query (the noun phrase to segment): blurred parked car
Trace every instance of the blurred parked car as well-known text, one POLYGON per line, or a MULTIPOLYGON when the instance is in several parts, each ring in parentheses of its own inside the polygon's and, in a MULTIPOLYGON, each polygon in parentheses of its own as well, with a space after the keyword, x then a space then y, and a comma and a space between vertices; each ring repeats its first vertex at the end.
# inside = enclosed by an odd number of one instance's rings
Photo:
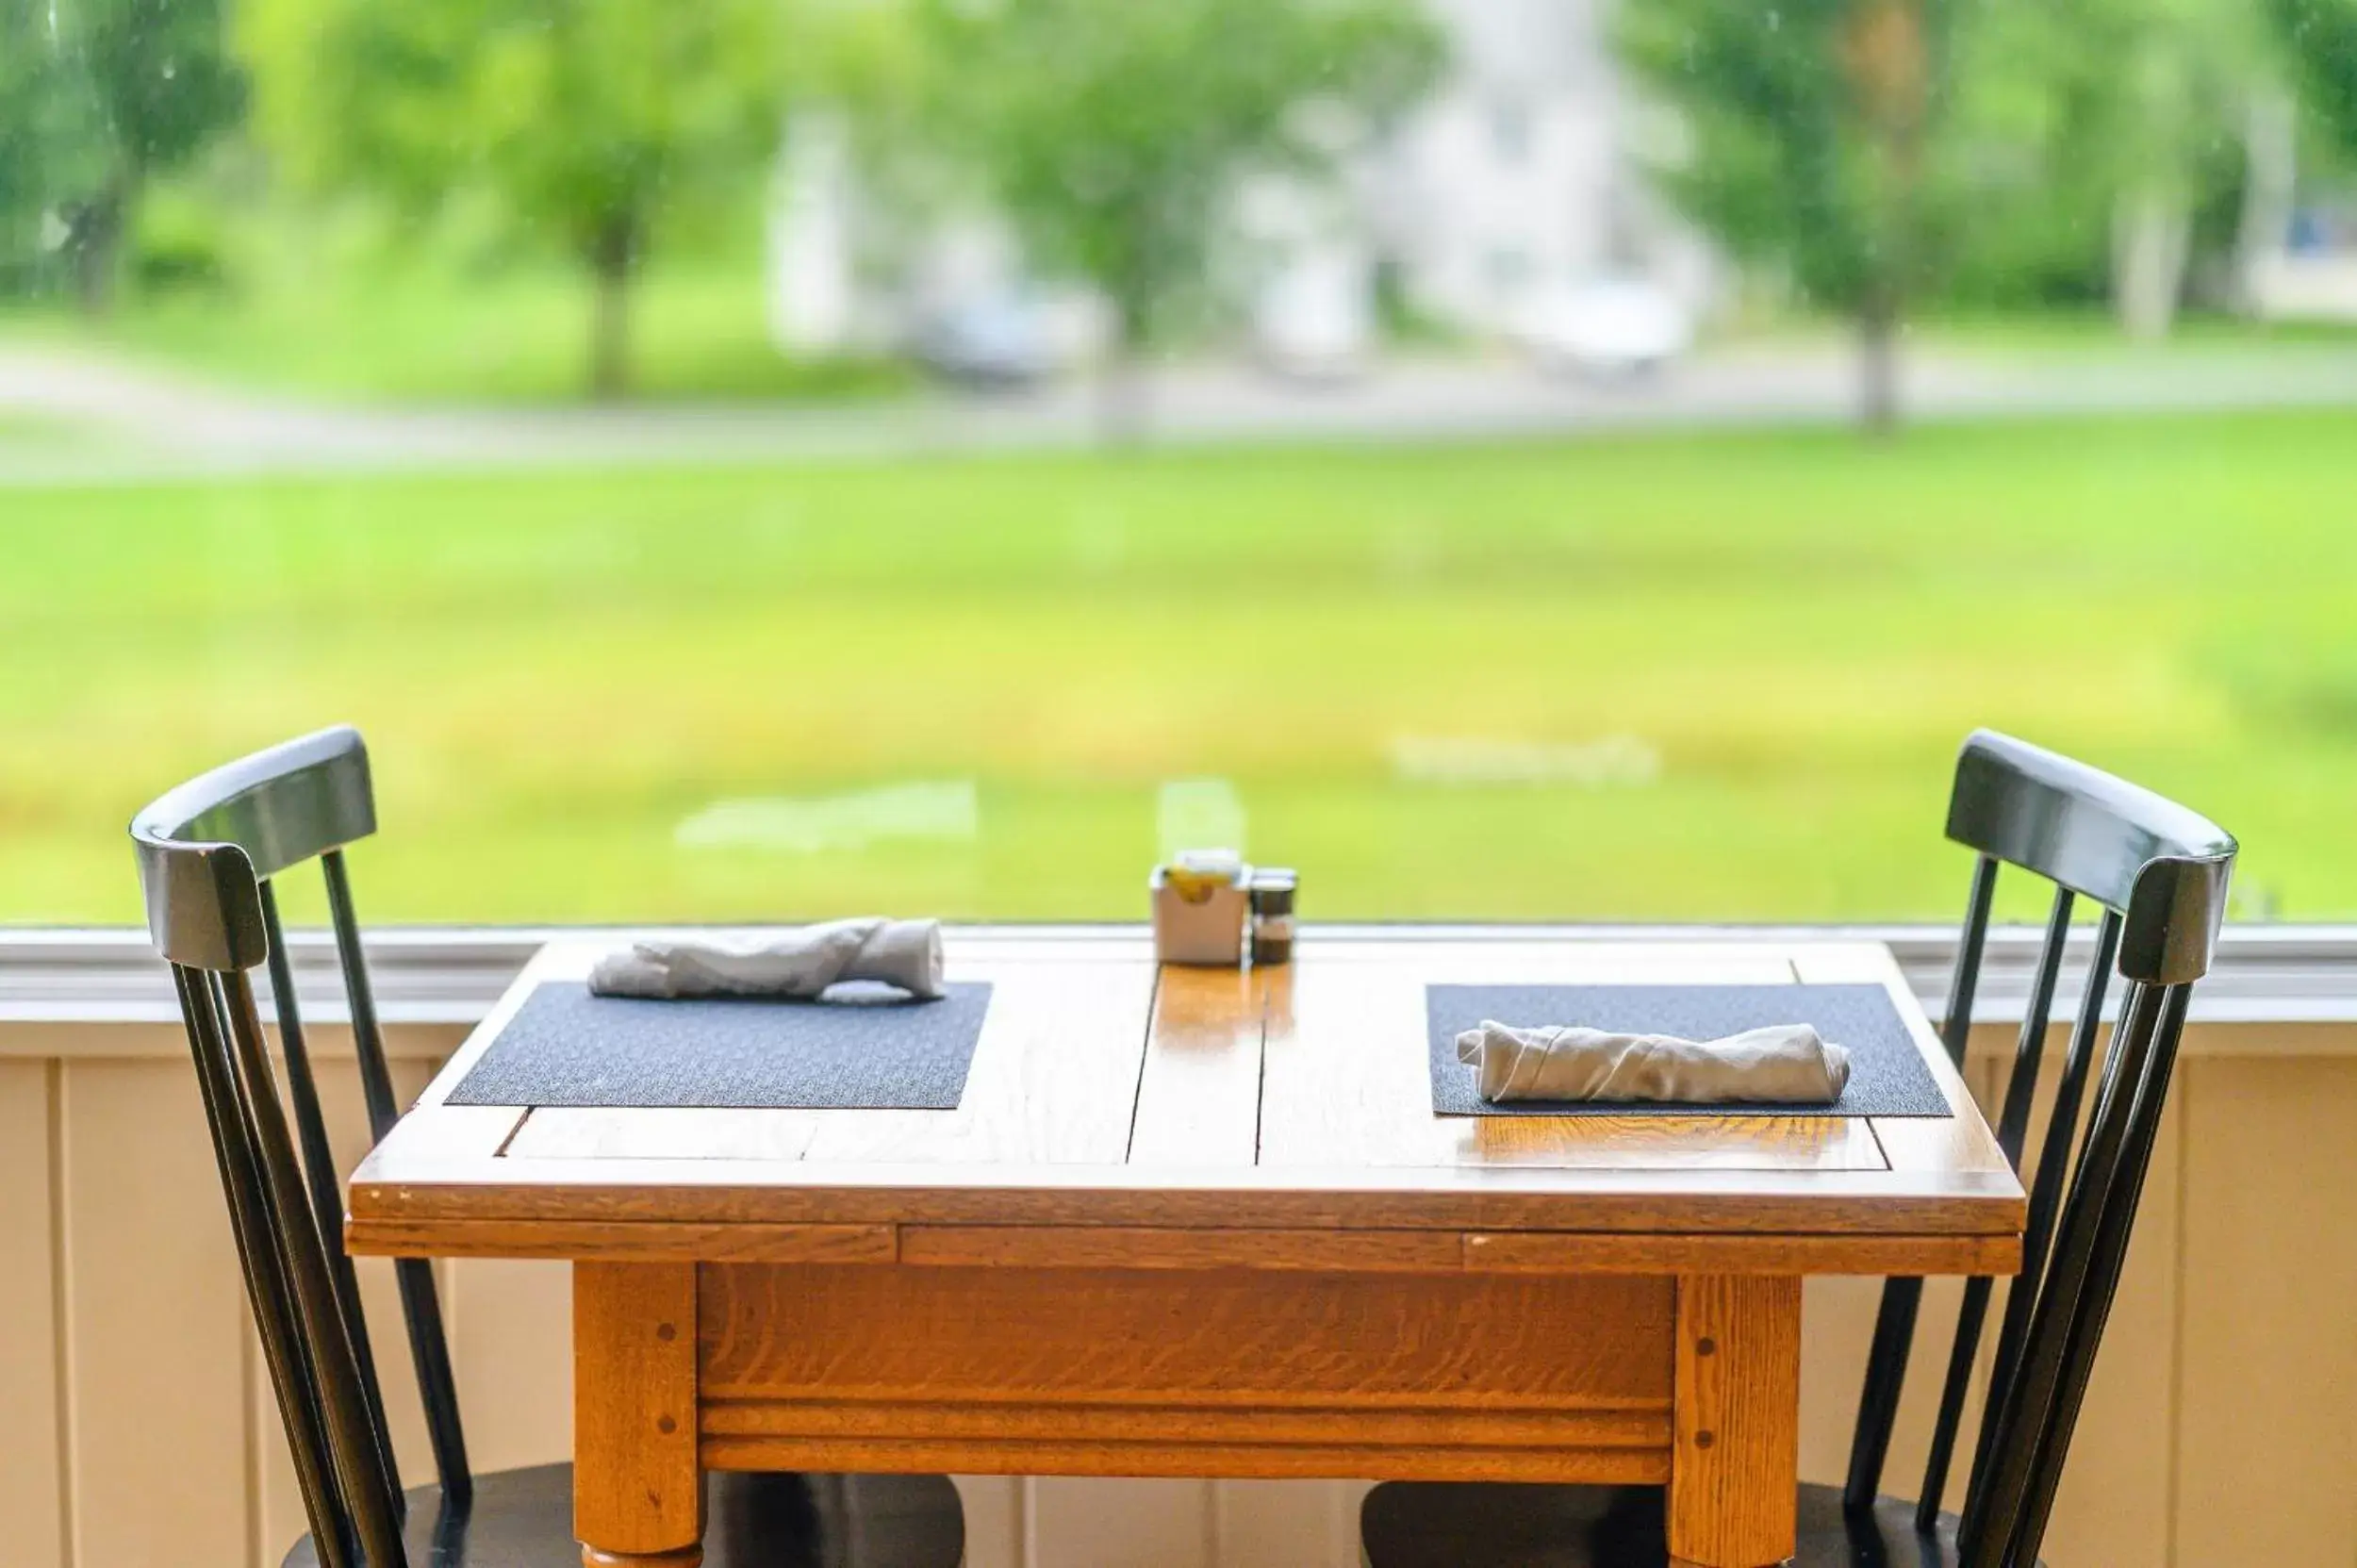
POLYGON ((933 372, 958 384, 975 387, 1020 387, 1045 380, 1060 369, 1066 356, 1063 334, 1050 307, 1028 295, 1011 294, 987 297, 949 306, 919 326, 912 345, 915 358, 933 372))
POLYGON ((1687 306, 1663 287, 1642 278, 1602 279, 1571 286, 1541 301, 1525 318, 1518 337, 1541 367, 1601 379, 1629 379, 1645 375, 1685 353, 1691 345, 1694 322, 1687 306))

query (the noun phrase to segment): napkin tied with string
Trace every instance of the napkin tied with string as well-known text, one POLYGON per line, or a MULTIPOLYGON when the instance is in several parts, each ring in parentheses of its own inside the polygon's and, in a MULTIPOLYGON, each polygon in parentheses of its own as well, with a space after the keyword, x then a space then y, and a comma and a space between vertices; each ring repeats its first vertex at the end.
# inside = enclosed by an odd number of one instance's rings
POLYGON ((1657 1034, 1616 1032, 1572 1026, 1518 1027, 1488 1021, 1457 1036, 1458 1060, 1477 1066, 1481 1097, 1494 1102, 1525 1100, 1614 1100, 1713 1103, 1762 1102, 1830 1104, 1838 1098, 1850 1076, 1850 1053, 1841 1046, 1827 1042, 1808 1024, 1773 1025, 1706 1042, 1657 1034))
POLYGON ((863 981, 893 985, 923 1000, 946 995, 941 928, 938 919, 897 920, 870 916, 838 920, 745 939, 708 938, 647 940, 602 957, 591 971, 589 990, 599 996, 650 999, 754 997, 810 999, 838 982, 863 981))

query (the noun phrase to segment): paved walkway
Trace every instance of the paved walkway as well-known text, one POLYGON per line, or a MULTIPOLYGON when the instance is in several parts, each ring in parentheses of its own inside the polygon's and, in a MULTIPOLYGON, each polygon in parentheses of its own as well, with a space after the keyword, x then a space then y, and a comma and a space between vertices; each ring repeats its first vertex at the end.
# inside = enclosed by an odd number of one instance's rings
MULTIPOLYGON (((145 367, 64 350, 0 347, 0 484, 89 483, 191 475, 752 462, 1086 446, 1098 438, 1098 411, 1091 388, 1078 382, 993 397, 937 393, 883 403, 706 406, 340 408, 258 398, 145 367), (30 415, 43 423, 9 432, 9 419, 30 415)), ((1345 382, 1306 385, 1239 366, 1173 367, 1148 381, 1152 438, 1160 445, 1277 441, 1395 441, 1575 434, 1632 429, 1825 424, 1852 419, 1856 396, 1854 361, 1836 346, 1739 349, 1703 355, 1634 385, 1600 385, 1546 376, 1515 360, 1404 360, 1345 382)), ((2357 349, 2319 343, 2030 355, 1926 352, 1908 361, 1906 402, 1913 419, 1942 420, 2167 410, 2357 405, 2357 349)))

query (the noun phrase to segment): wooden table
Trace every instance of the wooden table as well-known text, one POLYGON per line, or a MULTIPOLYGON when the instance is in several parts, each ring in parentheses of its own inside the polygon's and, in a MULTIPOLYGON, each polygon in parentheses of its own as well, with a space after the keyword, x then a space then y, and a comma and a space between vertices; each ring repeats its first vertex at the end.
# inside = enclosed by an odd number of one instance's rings
POLYGON ((1873 944, 1491 940, 1429 929, 1374 939, 1305 937, 1294 965, 1250 972, 1155 967, 1142 936, 953 934, 950 973, 997 983, 962 1105, 953 1112, 451 1107, 443 1099, 534 984, 585 973, 599 942, 548 948, 354 1178, 348 1236, 364 1254, 569 1259, 574 1263, 577 1528, 589 1564, 697 1563, 702 1469, 1573 1480, 1667 1484, 1673 1552, 1708 1568, 1758 1568, 1793 1548, 1802 1277, 1811 1274, 2004 1274, 2018 1270, 2023 1194, 1883 947, 1873 944), (1952 1119, 1761 1116, 1441 1118, 1429 1109, 1423 989, 1428 982, 1883 982, 1957 1113, 1952 1119))

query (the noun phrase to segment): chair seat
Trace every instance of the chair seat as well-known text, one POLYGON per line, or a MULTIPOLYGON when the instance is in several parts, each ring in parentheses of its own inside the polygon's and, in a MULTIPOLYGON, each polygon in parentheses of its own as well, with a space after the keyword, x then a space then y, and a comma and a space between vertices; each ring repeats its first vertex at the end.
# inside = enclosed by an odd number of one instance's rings
MULTIPOLYGON (((945 1476, 765 1475, 715 1472, 708 1477, 704 1568, 956 1568, 964 1556, 964 1517, 955 1486, 945 1476)), ((581 1550, 572 1534, 572 1466, 555 1464, 477 1475, 473 1506, 464 1520, 442 1520, 438 1486, 409 1489, 404 1536, 411 1568, 580 1568, 581 1550)), ((284 1568, 319 1568, 314 1544, 306 1535, 284 1559, 284 1568)))
MULTIPOLYGON (((1595 1487, 1522 1484, 1393 1482, 1373 1488, 1361 1507, 1361 1536, 1368 1568, 1662 1568, 1668 1560, 1663 1489, 1656 1487, 1595 1487)), ((1871 1516, 1845 1517, 1838 1488, 1802 1486, 1799 1496, 1797 1568, 1955 1568, 1957 1519, 1943 1512, 1936 1535, 1920 1535, 1915 1529, 1913 1501, 1879 1497, 1871 1516)))

